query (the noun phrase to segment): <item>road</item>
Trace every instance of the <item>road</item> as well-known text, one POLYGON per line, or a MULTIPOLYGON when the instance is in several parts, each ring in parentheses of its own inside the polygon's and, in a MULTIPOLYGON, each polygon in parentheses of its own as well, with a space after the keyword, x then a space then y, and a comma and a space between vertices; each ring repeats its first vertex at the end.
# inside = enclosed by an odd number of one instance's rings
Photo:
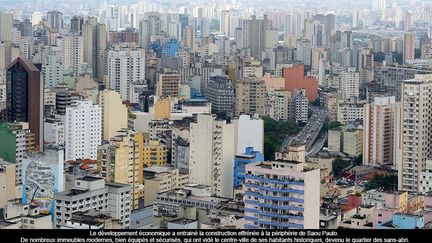
POLYGON ((281 151, 286 151, 288 146, 294 144, 298 144, 305 145, 307 154, 314 154, 318 152, 322 147, 324 143, 322 141, 325 141, 325 135, 323 140, 322 136, 319 141, 315 144, 315 142, 325 122, 327 114, 326 110, 320 107, 314 106, 309 106, 310 111, 312 112, 312 116, 311 116, 306 124, 301 131, 297 134, 293 136, 287 136, 284 140, 281 146, 281 151), (320 146, 321 142, 323 144, 320 146))
POLYGON ((306 157, 310 157, 313 156, 319 152, 323 147, 327 138, 327 133, 324 133, 318 138, 309 151, 306 152, 306 157))

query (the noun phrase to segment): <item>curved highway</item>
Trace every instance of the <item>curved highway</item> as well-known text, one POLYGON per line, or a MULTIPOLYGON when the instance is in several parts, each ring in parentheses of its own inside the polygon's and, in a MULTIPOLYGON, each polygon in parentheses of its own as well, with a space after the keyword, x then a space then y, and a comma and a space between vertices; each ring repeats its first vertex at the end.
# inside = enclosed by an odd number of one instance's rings
POLYGON ((312 155, 317 153, 321 149, 324 144, 325 139, 325 135, 320 137, 317 142, 317 138, 325 122, 327 115, 327 111, 323 108, 315 106, 310 105, 309 108, 312 114, 308 121, 301 131, 297 134, 293 136, 287 136, 284 140, 281 146, 281 151, 285 151, 289 145, 296 144, 305 145, 307 156, 312 155))

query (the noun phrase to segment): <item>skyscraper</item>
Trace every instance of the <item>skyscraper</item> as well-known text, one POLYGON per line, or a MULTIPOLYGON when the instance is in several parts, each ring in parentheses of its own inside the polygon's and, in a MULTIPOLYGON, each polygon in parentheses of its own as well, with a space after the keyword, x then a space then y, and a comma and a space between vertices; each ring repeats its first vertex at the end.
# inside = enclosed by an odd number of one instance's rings
POLYGON ((402 98, 403 118, 402 127, 403 131, 402 140, 402 156, 400 165, 398 167, 398 190, 418 192, 421 181, 420 172, 426 169, 426 160, 432 158, 432 152, 431 148, 432 142, 432 75, 416 75, 414 79, 407 80, 402 83, 402 98))
POLYGON ((93 72, 93 76, 97 81, 101 83, 103 81, 103 77, 105 73, 105 59, 107 39, 107 33, 105 24, 98 23, 97 18, 95 17, 89 17, 86 22, 83 29, 84 45, 84 61, 92 66, 93 72))
POLYGON ((71 18, 71 27, 70 31, 74 33, 76 33, 80 36, 81 36, 83 32, 84 18, 81 16, 75 16, 71 18))
POLYGON ((102 114, 101 124, 102 138, 107 141, 115 135, 117 131, 123 128, 127 128, 128 112, 126 105, 123 104, 120 96, 118 92, 111 90, 104 90, 99 93, 99 105, 101 108, 101 116, 102 114))
POLYGON ((144 48, 127 48, 117 47, 114 49, 109 51, 107 55, 107 62, 108 86, 109 88, 118 92, 123 100, 126 101, 126 100, 137 103, 138 99, 138 96, 134 94, 134 85, 137 84, 143 83, 145 78, 145 66, 144 62, 145 58, 144 48))
POLYGON ((99 105, 92 105, 90 101, 77 101, 75 104, 66 108, 65 125, 66 160, 88 159, 97 160, 97 150, 101 140, 101 111, 99 105))
POLYGON ((212 195, 229 198, 233 198, 233 178, 234 174, 233 163, 235 155, 235 127, 233 123, 228 123, 224 120, 216 120, 214 116, 210 115, 203 115, 199 114, 196 123, 191 123, 190 128, 189 181, 195 183, 207 185, 211 185, 212 189, 212 195))
POLYGON ((403 64, 405 64, 410 60, 414 60, 415 56, 415 33, 413 32, 408 32, 404 34, 403 41, 403 64))
POLYGON ((127 184, 131 186, 132 192, 131 190, 132 195, 131 199, 132 209, 138 208, 139 190, 139 186, 143 183, 142 178, 143 162, 142 158, 143 140, 142 134, 138 134, 128 129, 122 129, 117 131, 115 136, 110 139, 109 143, 103 145, 98 149, 99 157, 98 155, 100 169, 102 177, 108 182, 127 184))
POLYGON ((401 104, 395 101, 395 96, 390 97, 376 97, 373 103, 365 105, 363 124, 363 164, 372 166, 389 165, 396 165, 396 160, 401 156, 400 143, 402 115, 401 104))
POLYGON ((32 62, 26 59, 19 57, 7 67, 7 79, 6 88, 7 92, 6 103, 7 120, 10 122, 28 122, 30 131, 35 134, 36 150, 41 149, 43 144, 43 87, 40 78, 41 78, 40 71, 32 62))
POLYGON ((140 47, 147 48, 150 43, 150 37, 153 35, 159 35, 160 33, 161 27, 160 14, 156 12, 146 12, 145 15, 144 20, 140 21, 139 24, 139 39, 140 47))
POLYGON ((63 14, 59 11, 51 11, 47 13, 47 17, 48 27, 49 27, 51 32, 60 32, 63 28, 63 14))
POLYGON ((0 42, 5 41, 11 41, 12 34, 13 20, 13 15, 12 13, 2 12, 0 10, 0 42))
POLYGON ((265 40, 266 30, 272 28, 272 22, 268 19, 267 15, 264 15, 263 19, 257 19, 255 15, 250 19, 243 20, 243 47, 247 49, 249 55, 255 58, 260 61, 262 60, 262 53, 265 49, 265 40))

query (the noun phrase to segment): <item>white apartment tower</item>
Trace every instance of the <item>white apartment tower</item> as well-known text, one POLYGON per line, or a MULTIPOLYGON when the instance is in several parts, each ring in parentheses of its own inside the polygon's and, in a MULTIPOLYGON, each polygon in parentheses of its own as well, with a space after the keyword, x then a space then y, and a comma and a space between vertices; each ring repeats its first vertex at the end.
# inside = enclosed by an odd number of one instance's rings
POLYGON ((398 169, 399 175, 399 183, 398 181, 399 190, 418 192, 422 179, 419 174, 426 169, 426 161, 432 158, 432 149, 431 151, 432 142, 432 75, 416 75, 414 79, 404 81, 402 84, 402 100, 403 117, 402 128, 403 132, 402 139, 402 163, 398 169))
POLYGON ((213 115, 200 114, 197 118, 197 123, 190 123, 190 143, 189 166, 189 182, 212 186, 212 195, 229 198, 233 198, 233 178, 234 174, 233 167, 233 163, 236 152, 235 139, 235 125, 224 120, 216 120, 213 115))
POLYGON ((144 49, 138 48, 124 48, 120 47, 109 51, 107 60, 108 64, 108 84, 109 88, 118 92, 123 100, 126 101, 136 102, 133 88, 135 84, 143 83, 145 76, 145 53, 144 49))
POLYGON ((48 57, 48 63, 43 66, 42 70, 44 78, 44 82, 45 88, 55 88, 58 84, 63 83, 64 67, 62 58, 62 54, 61 50, 56 49, 52 49, 49 54, 48 57))
POLYGON ((65 125, 66 160, 88 159, 97 160, 97 151, 98 147, 101 142, 101 111, 99 105, 93 105, 91 101, 77 101, 75 104, 66 108, 65 125))
POLYGON ((389 97, 376 97, 373 103, 365 105, 363 123, 363 164, 372 166, 389 165, 395 165, 401 156, 401 149, 400 145, 402 112, 400 103, 395 101, 395 96, 389 97))
POLYGON ((343 98, 344 99, 348 99, 352 97, 359 97, 359 81, 360 79, 358 71, 357 73, 354 67, 350 67, 343 71, 341 76, 342 76, 340 85, 343 98))
POLYGON ((5 41, 11 41, 12 34, 13 20, 13 15, 12 13, 4 12, 0 12, 0 42, 5 41))

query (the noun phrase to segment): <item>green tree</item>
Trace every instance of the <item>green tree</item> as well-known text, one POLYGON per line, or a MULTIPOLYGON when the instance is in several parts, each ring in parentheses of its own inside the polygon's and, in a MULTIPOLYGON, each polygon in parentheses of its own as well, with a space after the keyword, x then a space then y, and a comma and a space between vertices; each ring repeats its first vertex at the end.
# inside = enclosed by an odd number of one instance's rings
POLYGON ((333 176, 337 178, 340 178, 345 169, 351 165, 352 164, 348 161, 344 160, 340 158, 336 158, 332 163, 332 168, 333 176))
POLYGON ((361 165, 362 165, 363 161, 362 163, 363 157, 364 156, 360 155, 354 158, 354 164, 358 166, 361 165))
POLYGON ((332 121, 328 123, 328 128, 329 130, 340 127, 342 124, 338 121, 332 121))
POLYGON ((266 160, 274 160, 274 153, 279 150, 282 143, 286 136, 289 136, 298 133, 300 130, 299 126, 295 122, 291 121, 276 121, 268 117, 264 117, 264 156, 266 160))
POLYGON ((388 174, 390 175, 375 175, 365 186, 367 190, 379 188, 383 188, 385 190, 390 191, 397 190, 397 183, 398 179, 397 175, 393 174, 388 174))

